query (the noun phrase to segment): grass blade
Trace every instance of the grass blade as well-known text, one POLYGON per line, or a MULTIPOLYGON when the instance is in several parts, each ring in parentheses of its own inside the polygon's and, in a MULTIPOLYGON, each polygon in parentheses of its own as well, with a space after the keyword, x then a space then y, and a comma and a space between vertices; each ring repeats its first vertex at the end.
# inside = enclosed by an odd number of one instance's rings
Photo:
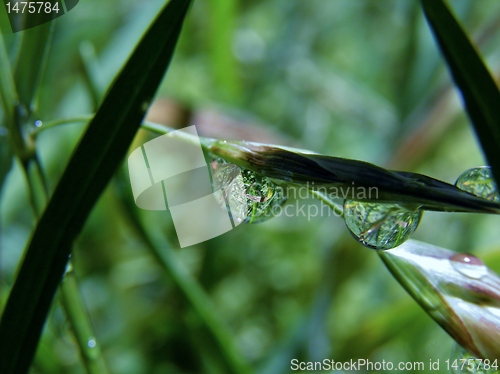
POLYGON ((31 362, 51 303, 58 285, 63 275, 70 253, 72 243, 80 231, 93 206, 125 155, 149 104, 170 62, 190 0, 173 0, 164 7, 150 27, 117 77, 71 158, 68 165, 57 186, 51 199, 32 236, 23 262, 0 322, 0 358, 2 373, 26 372, 31 362))
POLYGON ((400 246, 386 251, 377 251, 386 266, 397 280, 406 290, 436 322, 462 346, 479 358, 494 360, 500 357, 500 347, 498 343, 500 336, 500 277, 484 265, 481 260, 471 255, 458 253, 449 250, 414 240, 410 240, 400 246))
POLYGON ((130 193, 128 177, 124 171, 118 174, 116 182, 118 195, 131 226, 136 232, 138 236, 144 243, 161 266, 166 274, 181 292, 191 306, 198 317, 203 323, 214 343, 226 367, 227 372, 243 374, 252 372, 234 343, 234 339, 212 305, 212 301, 199 284, 182 265, 172 247, 163 238, 159 239, 150 233, 137 214, 137 209, 130 193), (127 193, 125 193, 123 185, 127 187, 127 193))
POLYGON ((20 101, 29 113, 36 109, 37 91, 44 73, 51 44, 54 27, 54 22, 49 22, 34 28, 23 31, 22 36, 22 40, 16 66, 17 67, 14 73, 14 77, 19 96, 20 101))
POLYGON ((368 192, 362 198, 358 193, 354 199, 383 203, 408 204, 426 210, 492 213, 500 214, 500 204, 473 195, 461 190, 454 186, 430 177, 415 173, 387 170, 372 164, 356 160, 346 159, 318 154, 304 153, 308 151, 290 149, 285 147, 246 142, 213 141, 208 147, 209 151, 226 160, 280 182, 318 188, 334 196, 340 197, 339 188, 348 188, 355 187, 368 192), (369 193, 372 189, 377 192, 372 195, 369 193))
POLYGON ((210 39, 212 42, 210 46, 211 52, 211 63, 213 71, 221 97, 228 102, 233 103, 237 103, 241 101, 241 89, 235 55, 226 47, 231 44, 234 37, 235 26, 233 21, 237 12, 238 1, 234 0, 212 0, 209 2, 211 10, 210 14, 211 18, 211 35, 210 39))
POLYGON ((11 106, 12 100, 16 100, 17 96, 9 61, 3 40, 3 36, 0 32, 0 103, 2 106, 4 113, 4 122, 7 123, 7 128, 0 125, 0 199, 4 180, 10 170, 12 162, 12 150, 9 144, 9 132, 8 128, 10 124, 14 122, 14 118, 13 107, 11 106))
POLYGON ((450 10, 442 0, 421 0, 424 12, 429 24, 451 72, 454 82, 461 92, 466 110, 481 144, 484 153, 488 162, 491 166, 497 182, 500 182, 500 159, 497 154, 500 147, 500 93, 494 79, 488 70, 480 55, 450 10))
POLYGON ((88 374, 105 374, 110 373, 108 369, 101 352, 100 345, 96 340, 94 330, 87 311, 85 303, 81 294, 77 280, 71 265, 70 264, 63 280, 61 284, 59 296, 72 329, 75 336, 82 360, 88 374))
POLYGON ((24 148, 24 142, 21 133, 17 124, 16 104, 18 101, 18 94, 15 86, 14 77, 6 48, 4 42, 3 36, 0 32, 0 100, 4 110, 4 122, 6 126, 12 147, 16 149, 21 153, 24 148))

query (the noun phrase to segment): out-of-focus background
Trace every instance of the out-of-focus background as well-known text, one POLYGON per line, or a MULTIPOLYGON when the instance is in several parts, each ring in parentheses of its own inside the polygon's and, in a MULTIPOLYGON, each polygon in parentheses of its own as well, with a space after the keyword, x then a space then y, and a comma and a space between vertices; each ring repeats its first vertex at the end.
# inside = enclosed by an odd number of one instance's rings
MULTIPOLYGON (((149 113, 149 120, 177 127, 196 123, 201 135, 290 145, 329 155, 368 161, 384 167, 421 173, 452 183, 466 169, 485 164, 478 145, 416 0, 305 1, 283 0, 196 0, 187 18, 173 62, 149 113)), ((257 373, 290 373, 290 360, 320 361, 326 358, 342 362, 362 358, 377 362, 427 362, 448 359, 455 343, 398 285, 372 250, 362 247, 349 234, 342 219, 334 216, 277 217, 259 225, 244 225, 209 241, 180 250, 171 219, 166 212, 137 211, 145 223, 160 236, 165 251, 173 248, 176 258, 208 296, 209 306, 229 333, 226 343, 235 347, 257 373)), ((134 231, 119 199, 118 189, 130 195, 129 186, 112 184, 104 193, 75 244, 72 256, 75 272, 100 345, 111 373, 217 373, 225 370, 218 351, 193 307, 134 231)), ((164 2, 148 0, 87 0, 56 21, 54 38, 38 108, 41 122, 93 113, 95 109, 83 74, 81 54, 96 60, 91 74, 102 94, 164 2)), ((496 217, 426 212, 414 238, 453 250, 474 253, 491 268, 500 272, 500 233, 496 217)), ((11 284, 25 245, 35 224, 29 205, 25 181, 18 165, 14 165, 2 190, 0 218, 0 265, 2 289, 11 284)), ((66 318, 56 298, 35 361, 33 373, 79 373, 84 371, 66 318)), ((474 1, 453 0, 453 9, 497 76, 500 72, 500 2, 493 0, 474 1)), ((38 136, 37 147, 52 190, 85 126, 72 124, 45 130, 38 136)), ((0 25, 9 51, 14 55, 18 36, 11 33, 5 14, 0 11, 0 25)), ((141 129, 136 146, 155 136, 141 129)))

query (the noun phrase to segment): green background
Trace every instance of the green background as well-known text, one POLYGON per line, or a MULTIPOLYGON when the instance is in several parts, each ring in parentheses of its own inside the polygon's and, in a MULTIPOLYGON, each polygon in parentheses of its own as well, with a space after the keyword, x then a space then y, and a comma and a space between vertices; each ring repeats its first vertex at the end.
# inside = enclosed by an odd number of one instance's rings
MULTIPOLYGON (((182 128, 187 114, 203 135, 290 145, 330 155, 367 161, 389 168, 422 173, 452 183, 466 169, 484 164, 481 151, 417 2, 396 0, 274 1, 196 0, 189 14, 172 64, 148 118, 182 128)), ((211 307, 230 333, 228 344, 233 345, 258 373, 289 373, 291 358, 310 362, 327 358, 342 362, 362 358, 373 361, 424 362, 441 359, 441 373, 454 345, 453 340, 409 297, 384 267, 375 252, 356 243, 339 217, 277 217, 263 224, 246 225, 199 245, 180 250, 168 212, 138 212, 166 249, 174 247, 176 257, 208 295, 211 307)), ((189 303, 132 228, 116 192, 130 194, 129 186, 113 184, 103 194, 74 246, 72 258, 83 296, 108 367, 112 373, 189 373, 222 372, 227 369, 211 337, 189 303)), ((42 122, 94 112, 93 101, 85 82, 80 55, 94 48, 96 59, 92 76, 103 93, 162 4, 155 1, 85 1, 56 21, 54 39, 39 97, 38 114, 42 122)), ((496 217, 426 212, 414 238, 457 251, 471 252, 483 259, 490 268, 500 271, 500 234, 496 217)), ((35 222, 29 206, 25 182, 18 164, 14 163, 1 195, 0 238, 1 293, 3 301, 35 222)), ((60 304, 56 298, 34 363, 33 372, 83 372, 77 348, 60 304)), ((454 10, 495 74, 500 73, 499 39, 500 3, 493 0, 476 1, 453 1, 454 10)), ((37 147, 52 190, 85 126, 75 124, 47 130, 38 137, 37 147)), ((0 11, 0 25, 8 50, 14 55, 17 36, 10 33, 6 15, 0 11)), ((132 149, 154 136, 141 130, 132 149)))

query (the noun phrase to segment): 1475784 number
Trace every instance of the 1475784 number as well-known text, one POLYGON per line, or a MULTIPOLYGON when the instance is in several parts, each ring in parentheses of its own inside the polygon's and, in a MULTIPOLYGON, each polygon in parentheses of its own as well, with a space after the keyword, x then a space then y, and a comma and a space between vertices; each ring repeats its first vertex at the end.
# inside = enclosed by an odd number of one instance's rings
POLYGON ((59 11, 58 1, 53 5, 49 2, 26 2, 20 1, 22 2, 13 2, 15 3, 7 2, 6 5, 8 13, 25 13, 25 12, 33 14, 34 13, 54 13, 52 12, 58 13, 59 11))
POLYGON ((467 359, 464 358, 460 359, 451 360, 449 359, 445 360, 448 370, 454 369, 458 371, 464 371, 464 369, 470 372, 489 372, 489 370, 496 371, 499 367, 498 363, 496 359, 494 360, 471 358, 467 359))

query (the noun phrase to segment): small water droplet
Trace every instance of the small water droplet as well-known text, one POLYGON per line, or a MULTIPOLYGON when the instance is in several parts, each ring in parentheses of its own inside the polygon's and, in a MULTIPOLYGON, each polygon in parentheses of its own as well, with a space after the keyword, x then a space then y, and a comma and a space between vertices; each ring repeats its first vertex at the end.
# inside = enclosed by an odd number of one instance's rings
POLYGON ((452 374, 498 374, 496 360, 486 360, 480 359, 471 354, 464 348, 460 345, 456 344, 452 352, 450 359, 450 370, 452 374))
POLYGON ((494 179, 492 169, 487 166, 469 169, 460 175, 455 183, 455 186, 460 189, 482 198, 496 202, 500 202, 500 194, 494 179))
POLYGON ((90 337, 87 343, 87 344, 89 348, 93 348, 96 347, 96 341, 94 337, 90 337))
POLYGON ((488 273, 488 269, 480 259, 474 256, 469 254, 457 253, 450 258, 450 262, 453 268, 460 273, 470 278, 475 279, 479 279, 488 273))
POLYGON ((236 165, 226 162, 220 159, 216 159, 211 162, 211 166, 214 190, 221 190, 225 199, 221 204, 225 207, 229 207, 233 221, 237 225, 241 223, 258 223, 263 222, 275 216, 281 211, 281 206, 286 202, 286 198, 283 188, 277 185, 268 178, 259 175, 249 170, 241 168, 236 165))
POLYGON ((42 126, 43 124, 41 120, 37 120, 34 122, 34 126, 38 128, 42 126))
POLYGON ((351 200, 345 200, 344 205, 344 218, 347 226, 352 235, 362 244, 370 248, 380 250, 384 250, 396 247, 408 239, 418 226, 422 216, 422 212, 420 209, 414 210, 395 204, 386 204, 363 202, 351 200))

